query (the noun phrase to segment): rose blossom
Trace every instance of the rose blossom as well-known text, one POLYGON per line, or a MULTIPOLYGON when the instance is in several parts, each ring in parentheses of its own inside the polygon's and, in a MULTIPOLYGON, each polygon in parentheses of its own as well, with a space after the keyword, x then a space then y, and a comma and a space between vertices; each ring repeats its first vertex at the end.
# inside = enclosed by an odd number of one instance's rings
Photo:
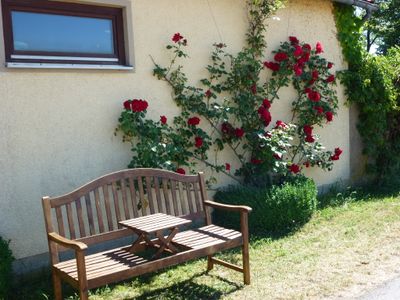
POLYGON ((274 153, 273 156, 276 160, 281 160, 282 159, 282 155, 278 154, 279 153, 274 153))
POLYGON ((312 135, 312 133, 313 127, 309 125, 304 125, 303 128, 303 130, 306 135, 312 135))
POLYGON ((308 161, 306 161, 306 163, 305 161, 303 165, 307 168, 311 167, 310 166, 310 162, 308 161))
POLYGON ((203 144, 203 139, 200 137, 195 137, 195 147, 197 148, 201 148, 203 144))
POLYGON ((315 140, 313 136, 311 135, 307 135, 305 139, 305 141, 309 143, 313 143, 315 140))
POLYGON ((325 114, 327 122, 331 122, 333 119, 333 113, 331 111, 327 111, 325 114))
POLYGON ((182 168, 178 168, 178 170, 177 168, 175 172, 180 174, 185 175, 186 173, 184 169, 182 168))
POLYGON ((148 104, 146 100, 139 99, 135 99, 131 101, 131 109, 135 112, 141 112, 147 109, 148 105, 148 104))
POLYGON ((285 127, 287 126, 283 121, 279 120, 275 122, 277 123, 276 124, 275 129, 279 128, 279 127, 283 128, 287 128, 285 127))
POLYGON ((253 95, 254 93, 254 96, 257 92, 257 85, 255 84, 253 84, 250 89, 253 95))
POLYGON ((225 163, 225 167, 226 171, 230 171, 231 169, 231 165, 229 163, 225 163))
POLYGON ((294 56, 297 57, 301 56, 303 54, 303 50, 301 46, 297 45, 295 47, 295 51, 293 53, 294 56))
POLYGON ((264 99, 263 102, 263 106, 267 109, 269 109, 271 107, 271 103, 268 99, 264 99))
POLYGON ((280 62, 287 60, 289 59, 287 58, 289 58, 287 54, 283 52, 278 52, 274 57, 275 61, 280 62))
POLYGON ((193 118, 189 118, 188 121, 188 125, 196 126, 197 125, 200 123, 200 119, 197 117, 191 117, 193 118))
POLYGON ((337 154, 333 155, 330 157, 330 160, 335 161, 339 160, 339 155, 335 155, 337 154))
POLYGON ((322 107, 318 106, 314 106, 313 109, 316 110, 317 113, 319 114, 323 114, 324 111, 322 107))
POLYGON ((334 75, 330 75, 326 80, 327 83, 330 83, 334 81, 335 80, 335 76, 334 75))
POLYGON ((131 110, 131 101, 130 100, 126 100, 123 104, 123 105, 126 110, 131 110))
POLYGON ((182 38, 183 40, 183 35, 182 37, 180 33, 175 33, 172 38, 172 41, 176 43, 178 43, 182 38))
POLYGON ((160 121, 162 124, 166 124, 167 123, 167 119, 166 116, 160 116, 160 121))
POLYGON ((296 164, 292 164, 289 168, 292 173, 295 174, 299 173, 300 171, 300 167, 296 164))
POLYGON ((340 156, 342 154, 343 150, 338 147, 337 149, 336 147, 334 152, 336 153, 334 154, 340 156))
POLYGON ((293 68, 294 71, 297 76, 301 76, 303 72, 303 70, 299 64, 295 64, 293 68))
POLYGON ((254 158, 252 158, 251 161, 252 164, 257 165, 262 163, 262 160, 254 158))
POLYGON ((308 44, 304 44, 303 46, 303 50, 304 49, 309 52, 311 51, 311 46, 308 44))
POLYGON ((229 134, 229 135, 233 133, 234 129, 232 125, 228 122, 223 122, 225 123, 222 123, 221 127, 221 131, 225 134, 229 134))
POLYGON ((312 79, 317 80, 319 76, 319 72, 317 70, 313 70, 312 73, 312 79))
POLYGON ((209 98, 212 96, 212 92, 209 90, 208 89, 205 93, 205 95, 208 99, 209 98))
POLYGON ((299 40, 296 38, 298 37, 293 36, 289 36, 289 39, 293 46, 294 45, 299 43, 299 40))
POLYGON ((320 94, 316 91, 312 91, 312 89, 309 93, 308 91, 308 97, 311 101, 315 102, 319 102, 321 98, 320 94))
POLYGON ((323 49, 323 47, 321 43, 319 42, 317 42, 316 47, 316 53, 318 54, 324 52, 323 49))
POLYGON ((280 69, 280 65, 278 63, 272 62, 264 62, 264 66, 267 68, 271 69, 273 71, 279 71, 280 69))
POLYGON ((331 69, 332 68, 334 64, 332 62, 328 62, 327 67, 329 69, 331 69))
POLYGON ((236 128, 235 131, 235 136, 239 138, 243 137, 243 136, 245 133, 244 129, 242 128, 236 128))

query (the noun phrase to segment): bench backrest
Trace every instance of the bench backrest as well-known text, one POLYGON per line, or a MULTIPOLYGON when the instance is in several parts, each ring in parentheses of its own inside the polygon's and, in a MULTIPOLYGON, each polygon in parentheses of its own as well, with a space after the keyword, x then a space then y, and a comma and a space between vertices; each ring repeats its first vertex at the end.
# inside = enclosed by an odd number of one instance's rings
POLYGON ((88 245, 130 235, 132 233, 118 225, 118 221, 160 212, 171 215, 197 220, 205 221, 206 216, 204 210, 203 201, 207 199, 203 174, 193 175, 181 175, 170 171, 155 169, 141 168, 124 170, 106 175, 86 184, 72 192, 62 196, 52 198, 48 197, 43 197, 43 206, 45 218, 46 232, 56 232, 62 236, 67 238, 84 242, 88 245))

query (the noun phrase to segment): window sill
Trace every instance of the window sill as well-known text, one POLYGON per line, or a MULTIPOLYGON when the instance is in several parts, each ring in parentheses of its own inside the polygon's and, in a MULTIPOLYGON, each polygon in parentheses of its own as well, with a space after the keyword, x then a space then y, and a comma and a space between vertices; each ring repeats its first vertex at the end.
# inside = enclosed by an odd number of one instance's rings
POLYGON ((7 62, 6 65, 7 68, 24 69, 75 69, 98 70, 114 70, 129 71, 133 70, 133 66, 117 65, 107 65, 85 64, 64 64, 42 63, 35 63, 7 62))

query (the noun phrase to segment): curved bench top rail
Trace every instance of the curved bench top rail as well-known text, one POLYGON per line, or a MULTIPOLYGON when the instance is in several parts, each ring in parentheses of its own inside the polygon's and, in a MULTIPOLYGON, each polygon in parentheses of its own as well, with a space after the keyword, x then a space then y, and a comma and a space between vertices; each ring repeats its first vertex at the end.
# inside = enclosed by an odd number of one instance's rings
POLYGON ((176 181, 176 182, 191 183, 195 183, 200 181, 198 177, 203 175, 200 171, 197 175, 182 175, 171 171, 159 169, 145 168, 137 168, 135 169, 127 169, 114 172, 100 177, 80 187, 69 193, 62 195, 63 196, 50 197, 50 203, 52 208, 58 207, 69 203, 79 198, 84 196, 93 190, 99 187, 118 181, 122 179, 144 177, 154 177, 163 178, 176 181))

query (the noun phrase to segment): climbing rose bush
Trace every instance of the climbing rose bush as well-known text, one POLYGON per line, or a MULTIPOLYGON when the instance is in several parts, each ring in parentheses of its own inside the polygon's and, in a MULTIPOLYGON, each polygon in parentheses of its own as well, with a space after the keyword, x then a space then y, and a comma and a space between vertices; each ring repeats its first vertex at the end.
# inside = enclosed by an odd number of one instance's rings
POLYGON ((190 86, 182 66, 178 63, 179 59, 188 57, 185 51, 187 39, 178 32, 171 37, 172 43, 165 47, 171 52, 171 62, 165 68, 155 62, 154 74, 158 79, 167 82, 172 88, 174 101, 181 110, 181 114, 172 118, 172 122, 168 121, 172 117, 160 116, 160 121, 153 121, 146 117, 148 102, 142 99, 126 100, 123 104, 123 108, 116 131, 122 133, 123 141, 131 143, 133 158, 128 167, 161 167, 182 174, 193 171, 197 163, 201 163, 217 172, 221 172, 240 182, 251 183, 254 177, 271 180, 291 175, 298 175, 308 168, 316 167, 331 171, 334 161, 338 161, 343 151, 338 147, 332 151, 326 150, 319 141, 320 136, 314 132, 315 128, 325 126, 332 122, 338 106, 335 88, 336 77, 330 71, 334 64, 319 55, 324 52, 323 46, 319 41, 314 48, 309 44, 301 42, 297 37, 292 36, 273 52, 273 60, 266 61, 251 48, 246 48, 235 56, 226 52, 224 43, 215 44, 211 57, 211 64, 207 66, 209 77, 200 80, 202 87, 190 86), (297 96, 292 102, 292 117, 288 120, 277 119, 271 112, 272 106, 279 101, 279 90, 291 84, 297 92, 297 96), (239 168, 233 170, 232 161, 225 161, 225 157, 234 157, 239 168), (217 155, 225 149, 233 155, 217 155), (212 128, 206 131, 202 128, 212 128))

